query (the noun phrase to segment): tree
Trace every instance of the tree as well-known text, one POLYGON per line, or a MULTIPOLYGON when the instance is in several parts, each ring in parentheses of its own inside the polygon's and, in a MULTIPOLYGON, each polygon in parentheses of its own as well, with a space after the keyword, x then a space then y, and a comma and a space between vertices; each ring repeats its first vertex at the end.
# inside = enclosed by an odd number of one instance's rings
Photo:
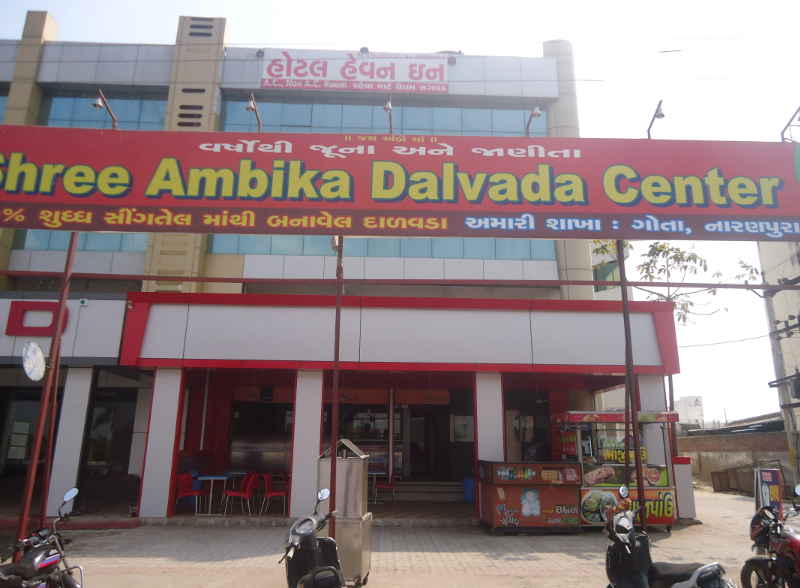
MULTIPOLYGON (((699 312, 696 307, 708 305, 710 301, 699 303, 693 298, 702 292, 714 297, 718 291, 714 288, 707 288, 688 290, 681 285, 688 277, 708 272, 708 262, 693 251, 693 246, 687 250, 674 246, 667 242, 657 241, 650 244, 646 253, 641 256, 645 259, 635 267, 643 281, 668 281, 676 284, 665 289, 651 290, 641 287, 639 288, 648 293, 648 300, 672 302, 675 304, 675 315, 677 323, 685 326, 694 322, 693 317, 714 315, 718 310, 707 313, 699 312)), ((618 263, 616 241, 610 240, 593 240, 593 253, 611 259, 602 261, 592 269, 612 263, 618 263)), ((738 262, 741 272, 734 277, 738 281, 752 281, 759 278, 758 270, 740 259, 738 262)), ((674 395, 672 374, 668 374, 669 400, 669 409, 674 411, 674 395)), ((674 423, 671 427, 671 438, 674 453, 677 450, 674 423)), ((723 276, 721 272, 716 271, 710 277, 721 282, 723 276)), ((626 250, 631 251, 634 247, 625 241, 626 250)))

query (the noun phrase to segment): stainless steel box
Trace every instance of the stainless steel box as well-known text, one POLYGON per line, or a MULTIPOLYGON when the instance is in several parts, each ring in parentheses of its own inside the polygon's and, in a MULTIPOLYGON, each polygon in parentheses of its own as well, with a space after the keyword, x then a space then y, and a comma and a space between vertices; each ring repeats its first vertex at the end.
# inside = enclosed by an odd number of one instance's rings
MULTIPOLYGON (((368 512, 362 517, 357 519, 336 517, 336 541, 340 562, 341 570, 347 582, 353 583, 357 586, 365 583, 365 579, 370 572, 371 560, 371 535, 372 513, 368 512)), ((329 525, 321 532, 319 536, 327 536, 329 525)))

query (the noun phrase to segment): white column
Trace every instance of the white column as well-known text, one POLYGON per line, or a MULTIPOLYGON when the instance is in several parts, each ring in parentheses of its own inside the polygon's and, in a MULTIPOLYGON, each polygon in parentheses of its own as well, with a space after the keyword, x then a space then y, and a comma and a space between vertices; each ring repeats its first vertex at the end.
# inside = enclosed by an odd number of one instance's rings
MULTIPOLYGON (((69 368, 65 386, 59 420, 50 481, 47 506, 47 516, 52 517, 58 516, 58 509, 61 505, 66 491, 76 486, 80 465, 92 380, 93 368, 69 368)), ((68 512, 72 507, 71 501, 66 507, 68 512)))
MULTIPOLYGON (((637 381, 642 411, 648 411, 657 412, 666 410, 664 379, 662 375, 637 375, 637 381)), ((664 437, 662 429, 665 425, 657 424, 643 426, 643 434, 644 442, 647 452, 647 462, 653 464, 667 464, 667 452, 664 442, 664 437)))
POLYGON ((129 474, 141 477, 143 474, 144 459, 150 413, 150 406, 152 395, 152 389, 139 389, 138 391, 136 404, 128 472, 129 474))
POLYGON ((139 506, 139 517, 167 517, 175 447, 176 431, 178 421, 178 413, 182 390, 182 370, 174 368, 157 368, 155 375, 146 446, 146 451, 139 506))
POLYGON ((318 458, 320 453, 323 399, 323 371, 299 371, 297 375, 293 424, 290 516, 295 517, 312 514, 316 503, 318 458))
POLYGON ((504 461, 504 423, 502 389, 502 378, 500 373, 477 373, 476 378, 476 412, 477 454, 479 460, 504 461))

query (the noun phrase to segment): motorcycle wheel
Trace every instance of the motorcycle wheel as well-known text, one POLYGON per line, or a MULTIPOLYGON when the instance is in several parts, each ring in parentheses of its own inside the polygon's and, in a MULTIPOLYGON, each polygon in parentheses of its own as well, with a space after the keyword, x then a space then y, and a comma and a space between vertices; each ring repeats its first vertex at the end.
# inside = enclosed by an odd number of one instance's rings
POLYGON ((766 576, 764 571, 759 565, 748 563, 743 566, 740 577, 742 585, 742 588, 759 588, 771 586, 769 581, 766 576))

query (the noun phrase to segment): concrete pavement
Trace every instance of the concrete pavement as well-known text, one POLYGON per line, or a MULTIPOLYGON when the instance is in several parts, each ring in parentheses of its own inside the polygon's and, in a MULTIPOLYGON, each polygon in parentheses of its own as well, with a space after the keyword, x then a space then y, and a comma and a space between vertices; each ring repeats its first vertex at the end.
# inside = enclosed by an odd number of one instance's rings
MULTIPOLYGON (((491 537, 481 528, 456 527, 452 528, 372 528, 372 569, 368 586, 378 588, 430 585, 445 588, 469 585, 522 587, 607 586, 604 566, 605 538, 601 533, 592 531, 577 535, 519 536, 491 537)), ((284 567, 277 562, 282 556, 286 528, 251 527, 141 527, 133 530, 95 531, 71 531, 66 534, 74 539, 67 549, 71 564, 81 564, 86 571, 86 585, 121 587, 151 585, 162 587, 206 586, 285 587, 284 567)), ((672 533, 656 532, 651 534, 654 561, 676 562, 720 562, 737 582, 743 561, 751 555, 747 527, 754 511, 753 498, 697 491, 698 518, 705 524, 674 528, 672 533)))

